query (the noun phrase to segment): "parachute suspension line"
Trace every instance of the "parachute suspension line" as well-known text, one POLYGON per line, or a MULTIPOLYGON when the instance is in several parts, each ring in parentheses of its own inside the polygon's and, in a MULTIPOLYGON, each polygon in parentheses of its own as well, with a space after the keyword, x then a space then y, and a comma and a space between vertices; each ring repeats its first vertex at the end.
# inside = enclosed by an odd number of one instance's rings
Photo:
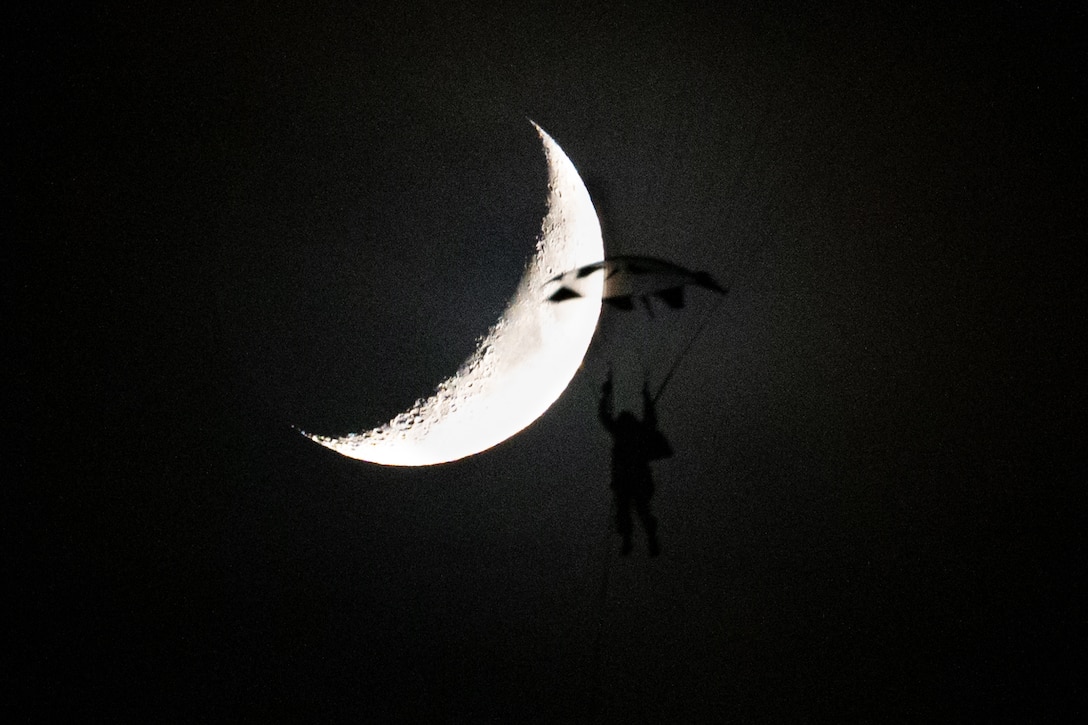
POLYGON ((725 295, 718 297, 715 303, 707 312, 699 326, 692 335, 674 360, 657 391, 652 397, 652 401, 656 403, 663 393, 682 361, 711 321, 714 314, 724 301, 725 295))

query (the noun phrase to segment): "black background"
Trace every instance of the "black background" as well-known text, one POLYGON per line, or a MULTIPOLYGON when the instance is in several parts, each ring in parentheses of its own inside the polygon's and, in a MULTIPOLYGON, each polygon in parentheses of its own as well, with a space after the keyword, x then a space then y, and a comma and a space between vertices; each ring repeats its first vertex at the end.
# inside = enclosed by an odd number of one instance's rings
POLYGON ((94 718, 519 721, 1064 719, 1084 710, 1081 517, 1085 56, 1084 10, 1007 3, 960 10, 680 5, 649 9, 533 4, 499 10, 399 3, 317 10, 253 4, 229 10, 102 8, 15 11, 7 22, 9 193, 4 295, 10 339, 7 565, 12 586, 7 707, 36 722, 57 713, 94 718), (651 254, 713 273, 732 293, 662 400, 661 419, 678 455, 657 465, 663 556, 619 559, 608 531, 607 442, 593 415, 606 352, 596 347, 562 399, 528 430, 479 457, 428 469, 387 469, 348 460, 305 441, 290 425, 332 434, 382 423, 453 371, 504 307, 530 253, 546 199, 544 158, 527 117, 553 134, 581 172, 599 210, 608 252, 651 254))

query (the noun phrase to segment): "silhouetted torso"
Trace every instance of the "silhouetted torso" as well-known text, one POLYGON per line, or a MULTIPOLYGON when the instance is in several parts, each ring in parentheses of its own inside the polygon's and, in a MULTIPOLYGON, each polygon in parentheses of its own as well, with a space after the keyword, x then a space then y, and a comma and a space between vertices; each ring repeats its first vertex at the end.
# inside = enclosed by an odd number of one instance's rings
POLYGON ((627 490, 633 494, 636 490, 650 497, 653 492, 653 482, 649 454, 652 448, 655 429, 636 418, 632 413, 625 411, 612 420, 603 419, 604 425, 613 438, 612 457, 612 477, 611 486, 613 490, 627 490))
POLYGON ((611 474, 611 483, 616 505, 616 528, 623 538, 621 553, 626 554, 631 550, 632 523, 630 510, 633 504, 647 534, 649 554, 654 557, 658 552, 658 543, 656 538, 657 522, 649 510, 649 502, 655 491, 650 461, 671 455, 667 442, 657 428, 654 404, 647 390, 643 390, 644 415, 641 421, 630 411, 623 411, 617 416, 613 416, 611 377, 604 383, 599 409, 600 421, 613 438, 611 474))

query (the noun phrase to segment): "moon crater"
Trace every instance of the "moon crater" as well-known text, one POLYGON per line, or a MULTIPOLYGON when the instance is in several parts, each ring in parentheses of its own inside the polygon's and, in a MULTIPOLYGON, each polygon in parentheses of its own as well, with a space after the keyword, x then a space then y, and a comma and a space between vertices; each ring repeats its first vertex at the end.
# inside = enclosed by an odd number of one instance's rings
POLYGON ((583 298, 559 305, 547 302, 546 286, 557 273, 601 260, 604 254, 600 225, 589 194, 571 161, 550 136, 534 123, 544 147, 548 168, 548 204, 534 252, 513 295, 498 321, 480 338, 473 354, 426 399, 421 399, 387 423, 363 432, 334 437, 304 433, 311 439, 345 456, 386 465, 425 466, 456 460, 489 449, 523 430, 545 412, 560 396, 577 371, 593 337, 601 307, 602 280, 592 281, 583 298))

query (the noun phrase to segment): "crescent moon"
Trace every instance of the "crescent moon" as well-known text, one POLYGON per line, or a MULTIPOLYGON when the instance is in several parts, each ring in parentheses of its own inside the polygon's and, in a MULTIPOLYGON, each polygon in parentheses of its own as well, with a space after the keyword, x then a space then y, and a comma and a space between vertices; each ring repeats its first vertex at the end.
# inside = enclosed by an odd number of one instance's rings
POLYGON ((586 187, 564 151, 538 124, 533 123, 543 143, 548 169, 548 206, 533 254, 518 286, 500 318, 479 341, 476 350, 453 375, 438 385, 434 394, 391 419, 388 423, 364 432, 335 437, 302 433, 316 442, 346 456, 383 465, 426 466, 457 460, 486 450, 515 435, 536 420, 557 400, 578 370, 592 339, 601 309, 602 276, 596 274, 580 299, 549 304, 545 289, 557 274, 604 259, 604 249, 599 221, 586 187))

